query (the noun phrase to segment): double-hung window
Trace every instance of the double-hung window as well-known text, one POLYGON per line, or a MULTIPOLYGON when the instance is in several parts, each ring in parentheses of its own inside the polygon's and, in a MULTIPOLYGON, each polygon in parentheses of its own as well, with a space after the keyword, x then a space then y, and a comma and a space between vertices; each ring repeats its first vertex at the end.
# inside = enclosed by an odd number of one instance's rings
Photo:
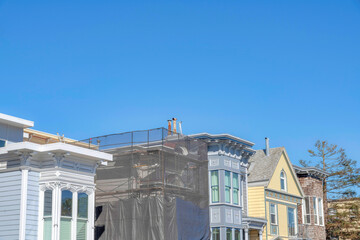
POLYGON ((303 210, 303 214, 304 224, 310 224, 311 217, 310 212, 310 197, 305 197, 304 201, 303 210))
POLYGON ((235 235, 234 233, 235 237, 235 240, 241 240, 240 230, 241 231, 240 229, 235 229, 235 235))
POLYGON ((51 239, 52 233, 52 190, 46 190, 44 193, 44 200, 43 219, 43 239, 46 240, 51 239))
POLYGON ((318 225, 318 213, 317 202, 317 198, 315 197, 313 197, 313 206, 314 220, 314 224, 317 225, 318 225))
POLYGON ((211 171, 211 199, 212 203, 216 203, 219 202, 219 174, 217 170, 213 170, 215 171, 211 171))
POLYGON ((281 171, 280 176, 280 180, 281 190, 286 191, 287 191, 287 188, 286 175, 284 171, 281 171))
POLYGON ((227 228, 226 231, 226 240, 232 240, 232 228, 227 228))
POLYGON ((225 171, 225 201, 226 203, 230 203, 231 197, 230 198, 231 194, 231 173, 229 171, 225 171))
POLYGON ((288 211, 288 235, 291 236, 295 236, 296 234, 296 219, 295 208, 290 208, 289 206, 288 211))
POLYGON ((216 227, 213 227, 212 230, 212 239, 210 240, 220 240, 220 228, 216 227))
POLYGON ((71 239, 71 228, 72 216, 73 198, 72 200, 73 195, 71 191, 67 190, 63 190, 61 193, 61 210, 60 229, 60 239, 71 239))
POLYGON ((239 205, 239 175, 237 173, 233 173, 233 178, 231 179, 233 179, 232 183, 233 189, 233 204, 238 205, 239 205))
POLYGON ((322 199, 320 198, 318 198, 318 209, 319 221, 319 225, 323 225, 324 224, 323 215, 323 208, 322 199))
POLYGON ((77 223, 77 240, 86 240, 87 238, 87 234, 86 236, 87 231, 88 213, 88 195, 85 193, 78 193, 78 204, 77 223))
POLYGON ((277 214, 277 205, 272 203, 270 203, 270 234, 275 235, 279 234, 278 233, 278 229, 277 214))

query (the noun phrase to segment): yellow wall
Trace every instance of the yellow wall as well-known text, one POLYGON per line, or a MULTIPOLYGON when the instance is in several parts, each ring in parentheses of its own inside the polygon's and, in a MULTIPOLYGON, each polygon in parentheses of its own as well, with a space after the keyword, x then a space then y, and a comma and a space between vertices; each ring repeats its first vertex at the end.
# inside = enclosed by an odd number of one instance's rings
POLYGON ((287 161, 286 162, 286 157, 284 153, 283 153, 280 159, 272 177, 269 183, 267 188, 279 191, 281 191, 280 182, 280 174, 282 170, 284 170, 286 174, 287 186, 287 193, 289 193, 301 197, 301 192, 296 183, 296 176, 293 175, 290 167, 287 161))
POLYGON ((257 187, 249 187, 248 190, 248 202, 249 200, 248 207, 248 215, 252 217, 266 218, 265 217, 265 209, 264 186, 261 186, 257 187))

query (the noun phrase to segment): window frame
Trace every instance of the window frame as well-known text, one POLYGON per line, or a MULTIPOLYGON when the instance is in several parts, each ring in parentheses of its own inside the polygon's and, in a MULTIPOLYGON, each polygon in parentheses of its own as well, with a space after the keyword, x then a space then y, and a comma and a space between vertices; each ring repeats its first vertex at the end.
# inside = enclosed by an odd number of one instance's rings
POLYGON ((305 196, 305 198, 303 200, 303 209, 302 214, 303 220, 303 224, 310 225, 311 223, 311 203, 310 198, 309 196, 305 196), (306 200, 308 200, 308 209, 309 211, 306 210, 306 200))
POLYGON ((320 226, 324 226, 324 213, 323 202, 322 198, 317 198, 318 214, 318 223, 320 226), (321 223, 320 221, 321 218, 321 223))
POLYGON ((232 175, 231 178, 232 190, 231 188, 232 194, 232 199, 231 197, 232 203, 233 204, 237 206, 241 205, 240 204, 240 183, 239 179, 240 174, 233 172, 230 174, 232 175), (238 197, 237 198, 237 203, 234 202, 234 196, 238 197), (237 182, 237 188, 234 187, 234 182, 237 182), (236 181, 234 181, 234 176, 237 176, 236 181), (236 194, 235 192, 236 190, 236 194))
POLYGON ((220 227, 212 227, 211 230, 211 240, 220 240, 221 234, 220 227), (213 233, 214 235, 214 230, 218 230, 217 234, 218 232, 218 237, 219 238, 215 239, 213 233))
POLYGON ((297 208, 295 207, 287 207, 287 220, 288 236, 291 237, 295 237, 297 234, 297 208), (289 227, 290 229, 289 222, 289 210, 292 209, 293 211, 293 216, 294 220, 293 218, 294 226, 294 235, 290 235, 289 227))
POLYGON ((314 224, 315 225, 319 225, 319 219, 318 206, 317 197, 312 197, 313 207, 314 224))
POLYGON ((278 221, 278 207, 276 203, 270 202, 269 203, 269 216, 270 220, 269 218, 270 226, 270 235, 278 235, 279 231, 278 226, 279 228, 278 221), (275 223, 272 223, 272 219, 271 216, 272 214, 276 216, 274 216, 275 223), (274 233, 272 232, 272 228, 274 228, 276 229, 276 233, 274 233), (274 213, 272 213, 272 204, 274 207, 274 213))
POLYGON ((284 170, 283 169, 280 173, 280 187, 281 191, 286 191, 287 193, 287 178, 286 174, 284 170), (282 187, 282 180, 284 183, 284 190, 282 187), (282 175, 283 173, 283 177, 282 175))
POLYGON ((210 195, 211 199, 211 203, 219 203, 220 201, 220 185, 219 170, 211 170, 210 173, 210 179, 211 193, 210 195), (212 177, 213 175, 211 174, 216 173, 217 177, 217 181, 216 185, 213 185, 212 177), (217 199, 219 200, 215 201, 214 200, 214 193, 213 189, 218 189, 216 190, 217 192, 217 199))
POLYGON ((230 204, 232 204, 232 172, 230 171, 225 170, 224 173, 224 202, 230 204), (231 185, 227 185, 227 173, 229 174, 229 178, 228 183, 231 185), (229 196, 228 200, 229 199, 227 202, 226 198, 227 200, 227 192, 229 196), (227 191, 228 189, 228 193, 227 191))

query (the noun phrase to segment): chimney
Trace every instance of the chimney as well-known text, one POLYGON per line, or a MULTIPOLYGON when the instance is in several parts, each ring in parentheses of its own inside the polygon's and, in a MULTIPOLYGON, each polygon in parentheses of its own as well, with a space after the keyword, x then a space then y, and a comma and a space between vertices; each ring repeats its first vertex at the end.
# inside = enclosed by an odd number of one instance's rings
POLYGON ((265 142, 266 146, 265 150, 266 156, 269 156, 270 154, 269 139, 270 138, 265 137, 265 142))
POLYGON ((167 120, 168 122, 168 135, 171 135, 171 120, 167 120))
POLYGON ((182 121, 179 121, 179 129, 181 136, 182 134, 182 121))
POLYGON ((176 133, 177 133, 176 124, 176 120, 178 119, 174 118, 172 119, 173 121, 173 132, 176 133))

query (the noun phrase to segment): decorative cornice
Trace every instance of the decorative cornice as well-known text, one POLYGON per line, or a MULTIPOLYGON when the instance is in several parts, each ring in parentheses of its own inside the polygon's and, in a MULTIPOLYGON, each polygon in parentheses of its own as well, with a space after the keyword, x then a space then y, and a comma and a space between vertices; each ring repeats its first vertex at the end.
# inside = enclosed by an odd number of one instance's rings
POLYGON ((62 190, 68 190, 72 192, 84 192, 88 194, 88 195, 94 192, 95 188, 95 187, 84 186, 76 184, 66 183, 64 183, 59 181, 55 181, 53 182, 48 182, 40 184, 40 189, 41 191, 45 191, 49 189, 52 190, 53 190, 56 188, 58 188, 62 190))

